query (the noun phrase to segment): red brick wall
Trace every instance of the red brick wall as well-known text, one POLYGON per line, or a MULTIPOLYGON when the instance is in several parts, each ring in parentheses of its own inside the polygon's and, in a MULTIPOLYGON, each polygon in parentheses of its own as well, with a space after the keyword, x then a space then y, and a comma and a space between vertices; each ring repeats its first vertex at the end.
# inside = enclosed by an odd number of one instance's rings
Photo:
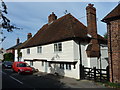
POLYGON ((111 83, 113 79, 113 83, 114 82, 120 83, 120 18, 119 20, 111 21, 111 22, 107 24, 108 36, 108 50, 109 58, 110 72, 110 79, 111 83))

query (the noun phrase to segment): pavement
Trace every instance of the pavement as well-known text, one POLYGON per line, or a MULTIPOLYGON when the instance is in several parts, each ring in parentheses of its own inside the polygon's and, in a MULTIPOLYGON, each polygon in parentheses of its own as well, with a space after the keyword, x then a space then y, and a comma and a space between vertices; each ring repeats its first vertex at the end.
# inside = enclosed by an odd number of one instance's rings
POLYGON ((51 77, 49 78, 56 79, 57 78, 58 80, 58 77, 60 82, 65 84, 65 88, 106 88, 106 87, 97 83, 93 81, 87 80, 75 80, 77 79, 67 77, 57 76, 53 74, 50 74, 42 72, 37 72, 32 75, 41 76, 46 76, 46 75, 51 77))

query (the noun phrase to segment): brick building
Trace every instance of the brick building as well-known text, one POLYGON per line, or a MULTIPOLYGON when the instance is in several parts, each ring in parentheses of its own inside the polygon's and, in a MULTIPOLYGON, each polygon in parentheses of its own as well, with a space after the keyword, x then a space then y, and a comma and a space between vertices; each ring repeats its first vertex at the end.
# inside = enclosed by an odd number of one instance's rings
POLYGON ((120 83, 120 4, 118 4, 108 15, 104 17, 102 21, 106 23, 107 24, 108 38, 108 50, 109 58, 110 74, 110 80, 111 82, 120 83))

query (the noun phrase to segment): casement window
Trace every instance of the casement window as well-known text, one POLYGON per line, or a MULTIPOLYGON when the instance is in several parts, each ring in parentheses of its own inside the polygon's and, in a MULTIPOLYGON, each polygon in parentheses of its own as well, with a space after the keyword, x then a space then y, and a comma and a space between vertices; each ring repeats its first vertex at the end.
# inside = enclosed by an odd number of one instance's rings
POLYGON ((54 46, 54 52, 58 52, 62 51, 62 43, 55 43, 54 46))
POLYGON ((51 67, 51 63, 49 61, 49 67, 51 67))
POLYGON ((30 49, 27 49, 27 54, 30 54, 30 49))
POLYGON ((69 70, 71 70, 71 64, 66 63, 68 64, 66 64, 66 69, 69 70))
POLYGON ((64 64, 62 62, 60 65, 60 69, 64 69, 64 64))
POLYGON ((33 66, 33 61, 30 61, 30 66, 33 66))
POLYGON ((42 66, 44 66, 44 61, 42 61, 42 66))
POLYGON ((37 53, 42 53, 42 48, 43 47, 39 46, 37 48, 37 53))

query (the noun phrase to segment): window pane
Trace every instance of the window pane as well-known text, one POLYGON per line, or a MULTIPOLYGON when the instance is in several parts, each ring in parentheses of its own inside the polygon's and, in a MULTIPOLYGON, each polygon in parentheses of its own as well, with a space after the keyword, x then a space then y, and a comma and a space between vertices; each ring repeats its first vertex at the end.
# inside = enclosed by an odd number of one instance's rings
POLYGON ((66 69, 68 69, 68 64, 66 64, 66 69))
POLYGON ((41 47, 37 47, 37 53, 42 53, 42 47, 40 46, 41 47))
POLYGON ((27 54, 30 54, 30 49, 27 49, 27 54))
POLYGON ((71 64, 69 64, 69 70, 71 70, 71 64))
POLYGON ((57 51, 57 44, 54 44, 54 51, 57 51))
POLYGON ((42 61, 42 66, 44 66, 44 61, 42 61))
POLYGON ((62 43, 57 43, 55 44, 54 45, 54 51, 62 51, 62 43))

